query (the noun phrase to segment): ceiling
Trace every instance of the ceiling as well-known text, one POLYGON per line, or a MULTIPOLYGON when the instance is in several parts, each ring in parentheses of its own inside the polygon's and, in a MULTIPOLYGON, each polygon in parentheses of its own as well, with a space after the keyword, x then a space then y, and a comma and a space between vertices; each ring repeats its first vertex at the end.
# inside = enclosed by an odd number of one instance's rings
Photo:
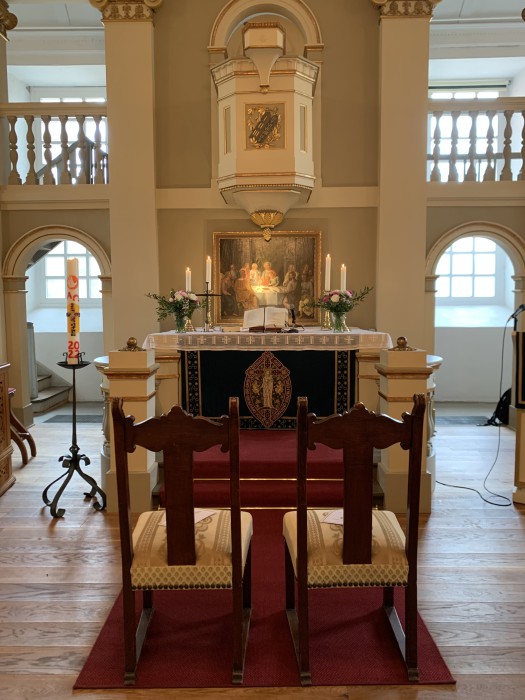
MULTIPOLYGON (((89 0, 11 0, 8 5, 18 19, 18 27, 10 32, 7 52, 10 75, 29 86, 96 86, 105 84, 103 31, 99 11, 90 5, 89 0)), ((431 28, 430 63, 430 81, 459 81, 485 79, 510 81, 525 68, 525 24, 521 16, 525 6, 525 0, 442 0, 435 8, 431 28)))

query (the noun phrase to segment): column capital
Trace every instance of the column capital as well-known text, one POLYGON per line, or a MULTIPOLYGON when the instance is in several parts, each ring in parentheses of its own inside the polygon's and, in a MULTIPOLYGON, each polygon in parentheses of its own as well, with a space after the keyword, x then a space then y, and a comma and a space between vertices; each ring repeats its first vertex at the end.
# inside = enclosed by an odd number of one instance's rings
POLYGON ((103 21, 153 21, 156 11, 162 4, 164 0, 89 0, 90 4, 101 12, 103 21))
POLYGON ((7 0, 0 0, 0 36, 7 40, 7 32, 13 29, 17 26, 18 20, 16 16, 9 11, 7 0))
POLYGON ((411 18, 432 17, 434 7, 442 0, 370 0, 379 10, 380 18, 411 18))

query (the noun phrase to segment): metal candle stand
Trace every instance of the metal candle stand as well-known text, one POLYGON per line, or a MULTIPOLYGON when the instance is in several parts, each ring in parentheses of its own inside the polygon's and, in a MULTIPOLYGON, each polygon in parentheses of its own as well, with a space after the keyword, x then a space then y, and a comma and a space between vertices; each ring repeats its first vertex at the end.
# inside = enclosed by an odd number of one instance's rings
MULTIPOLYGON (((67 485, 75 473, 79 474, 91 487, 91 491, 83 493, 86 498, 94 498, 98 492, 102 503, 95 500, 92 505, 98 511, 105 509, 106 505, 106 495, 93 478, 81 469, 80 465, 82 461, 86 466, 90 464, 90 460, 85 454, 79 454, 79 448, 77 444, 76 423, 76 371, 87 366, 91 363, 82 360, 83 353, 78 354, 78 364, 68 364, 67 361, 58 362, 59 367, 73 370, 72 392, 73 396, 72 405, 72 442, 69 454, 61 456, 58 460, 67 471, 49 484, 42 493, 42 498, 46 506, 50 506, 50 511, 53 517, 60 518, 66 513, 64 508, 57 509, 58 502, 67 485), (65 479, 52 500, 47 499, 50 487, 65 477, 65 479)), ((67 353, 63 353, 66 358, 67 353)))

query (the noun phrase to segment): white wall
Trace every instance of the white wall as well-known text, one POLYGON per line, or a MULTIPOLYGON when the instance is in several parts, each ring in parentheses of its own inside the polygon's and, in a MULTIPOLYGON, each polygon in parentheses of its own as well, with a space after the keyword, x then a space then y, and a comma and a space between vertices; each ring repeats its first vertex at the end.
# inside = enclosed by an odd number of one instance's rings
MULTIPOLYGON (((502 350, 504 333, 502 327, 482 328, 464 328, 438 327, 435 332, 436 342, 436 355, 443 357, 443 363, 436 375, 436 400, 441 402, 445 401, 476 402, 493 402, 495 406, 500 396, 500 382, 502 350)), ((512 386, 512 356, 513 352, 511 335, 512 329, 508 328, 505 332, 502 392, 512 386)))

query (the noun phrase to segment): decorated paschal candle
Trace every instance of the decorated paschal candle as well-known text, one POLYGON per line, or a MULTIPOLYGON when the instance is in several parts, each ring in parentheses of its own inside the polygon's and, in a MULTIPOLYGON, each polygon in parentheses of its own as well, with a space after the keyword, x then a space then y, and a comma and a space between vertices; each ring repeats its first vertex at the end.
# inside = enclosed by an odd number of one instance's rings
POLYGON ((66 292, 67 294, 67 328, 68 332, 67 353, 67 364, 79 364, 80 345, 79 341, 80 327, 79 292, 78 258, 69 258, 67 262, 66 292))

